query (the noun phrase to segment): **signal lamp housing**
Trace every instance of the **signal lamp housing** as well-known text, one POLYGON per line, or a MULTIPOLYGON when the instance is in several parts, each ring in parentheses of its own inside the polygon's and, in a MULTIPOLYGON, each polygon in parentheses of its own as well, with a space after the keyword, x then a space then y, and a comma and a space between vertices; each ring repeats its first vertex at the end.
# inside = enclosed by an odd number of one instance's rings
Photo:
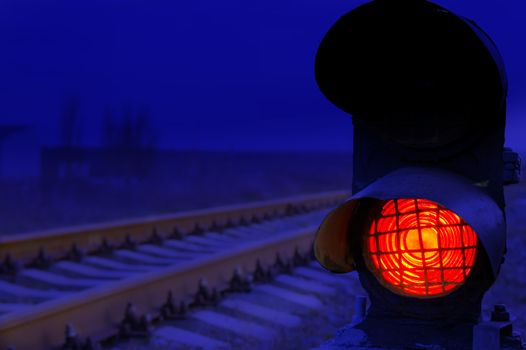
POLYGON ((314 246, 315 255, 322 266, 334 272, 341 273, 357 270, 363 286, 369 291, 372 309, 368 312, 429 319, 448 320, 459 318, 475 320, 479 317, 482 296, 491 285, 498 274, 505 250, 505 222, 503 212, 486 193, 463 177, 440 169, 413 167, 400 169, 381 178, 329 213, 318 230, 314 246))

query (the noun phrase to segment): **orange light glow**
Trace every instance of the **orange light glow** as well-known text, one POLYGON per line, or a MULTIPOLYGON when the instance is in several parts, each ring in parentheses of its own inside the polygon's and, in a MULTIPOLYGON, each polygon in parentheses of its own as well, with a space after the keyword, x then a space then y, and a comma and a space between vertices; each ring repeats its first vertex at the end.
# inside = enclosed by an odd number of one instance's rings
POLYGON ((396 199, 385 202, 379 216, 372 224, 364 243, 367 266, 382 284, 397 294, 421 297, 434 297, 448 294, 464 283, 473 266, 477 250, 477 236, 473 229, 456 214, 434 202, 423 199, 396 199))

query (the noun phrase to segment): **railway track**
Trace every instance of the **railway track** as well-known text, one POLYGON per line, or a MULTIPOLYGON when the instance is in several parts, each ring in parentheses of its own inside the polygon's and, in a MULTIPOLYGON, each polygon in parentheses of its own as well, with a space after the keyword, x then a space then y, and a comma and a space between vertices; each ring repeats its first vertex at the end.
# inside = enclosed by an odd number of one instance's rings
POLYGON ((310 251, 314 231, 329 208, 347 197, 346 192, 332 192, 239 206, 234 206, 162 216, 98 226, 89 226, 52 232, 45 232, 0 238, 0 256, 3 260, 0 270, 0 349, 54 349, 64 344, 64 327, 70 324, 82 338, 95 343, 119 333, 130 335, 143 332, 153 317, 176 317, 189 305, 198 305, 213 302, 225 291, 247 288, 250 278, 263 280, 273 273, 273 269, 289 269, 295 262, 302 262, 310 251), (129 312, 136 309, 140 316, 134 321, 122 316, 125 309, 129 312))
MULTIPOLYGON (((113 350, 178 350, 244 350, 307 349, 316 348, 351 319, 352 314, 354 321, 361 320, 365 313, 366 299, 360 296, 364 294, 356 274, 338 275, 330 275, 320 267, 317 262, 306 262, 289 270, 279 272, 270 280, 252 284, 250 291, 244 290, 229 291, 216 301, 208 305, 193 306, 181 317, 169 317, 151 327, 148 336, 129 338, 116 337, 103 343, 102 349, 113 350)), ((131 317, 138 324, 138 316, 131 317)))

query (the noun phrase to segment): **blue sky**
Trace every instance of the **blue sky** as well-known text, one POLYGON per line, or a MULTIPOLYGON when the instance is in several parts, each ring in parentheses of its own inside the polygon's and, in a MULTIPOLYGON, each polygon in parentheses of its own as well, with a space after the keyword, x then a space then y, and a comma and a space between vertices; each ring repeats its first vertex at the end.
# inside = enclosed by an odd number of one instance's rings
MULTIPOLYGON (((44 144, 53 144, 57 138, 59 117, 67 96, 79 97, 84 145, 98 144, 101 118, 106 107, 118 116, 127 108, 138 110, 146 106, 150 109, 152 122, 160 147, 235 150, 350 150, 352 143, 352 123, 350 118, 327 102, 317 89, 313 75, 313 61, 317 46, 325 32, 336 19, 364 1, 320 0, 203 0, 181 1, 157 0, 1 0, 0 8, 0 124, 17 123, 35 125, 44 144)), ((526 48, 524 41, 526 34, 526 3, 522 0, 493 1, 445 0, 436 2, 477 21, 496 41, 504 57, 509 75, 510 85, 507 144, 526 151, 523 140, 526 82, 526 48)))

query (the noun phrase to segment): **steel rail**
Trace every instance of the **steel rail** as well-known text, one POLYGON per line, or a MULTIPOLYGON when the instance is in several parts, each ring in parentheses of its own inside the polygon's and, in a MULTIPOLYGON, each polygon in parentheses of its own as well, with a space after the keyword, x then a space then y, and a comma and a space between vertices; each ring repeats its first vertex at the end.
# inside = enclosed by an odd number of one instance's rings
POLYGON ((335 191, 307 195, 295 196, 281 199, 228 206, 170 214, 146 217, 130 220, 93 225, 89 225, 23 234, 0 236, 0 259, 25 265, 30 264, 40 255, 55 260, 67 257, 71 252, 73 246, 87 253, 95 251, 105 242, 113 246, 119 246, 128 239, 138 242, 144 242, 152 237, 154 231, 162 238, 166 238, 172 235, 176 231, 186 235, 196 229, 209 230, 216 226, 220 227, 230 224, 236 225, 240 222, 287 214, 290 210, 305 209, 309 210, 338 203, 348 196, 348 191, 335 191))
MULTIPOLYGON (((144 273, 118 281, 108 282, 90 289, 36 305, 29 309, 0 316, 0 348, 16 347, 17 350, 32 350, 58 348, 64 339, 64 328, 66 324, 72 324, 80 335, 100 339, 115 333, 121 320, 126 303, 131 302, 143 313, 157 313, 166 299, 167 293, 171 291, 176 301, 186 300, 194 294, 201 279, 206 279, 211 288, 224 289, 228 284, 235 269, 240 269, 245 273, 252 273, 258 261, 265 266, 275 263, 277 253, 286 260, 292 257, 297 250, 304 253, 310 250, 316 226, 291 231, 264 239, 246 243, 194 260, 167 267, 160 268, 154 272, 144 273)), ((321 197, 317 199, 311 197, 308 202, 324 201, 321 197)), ((253 208, 258 212, 263 212, 262 206, 253 208)), ((343 195, 334 193, 332 198, 339 198, 343 195)), ((277 208, 275 204, 266 206, 273 209, 277 208)), ((249 212, 238 209, 244 213, 249 212)))

